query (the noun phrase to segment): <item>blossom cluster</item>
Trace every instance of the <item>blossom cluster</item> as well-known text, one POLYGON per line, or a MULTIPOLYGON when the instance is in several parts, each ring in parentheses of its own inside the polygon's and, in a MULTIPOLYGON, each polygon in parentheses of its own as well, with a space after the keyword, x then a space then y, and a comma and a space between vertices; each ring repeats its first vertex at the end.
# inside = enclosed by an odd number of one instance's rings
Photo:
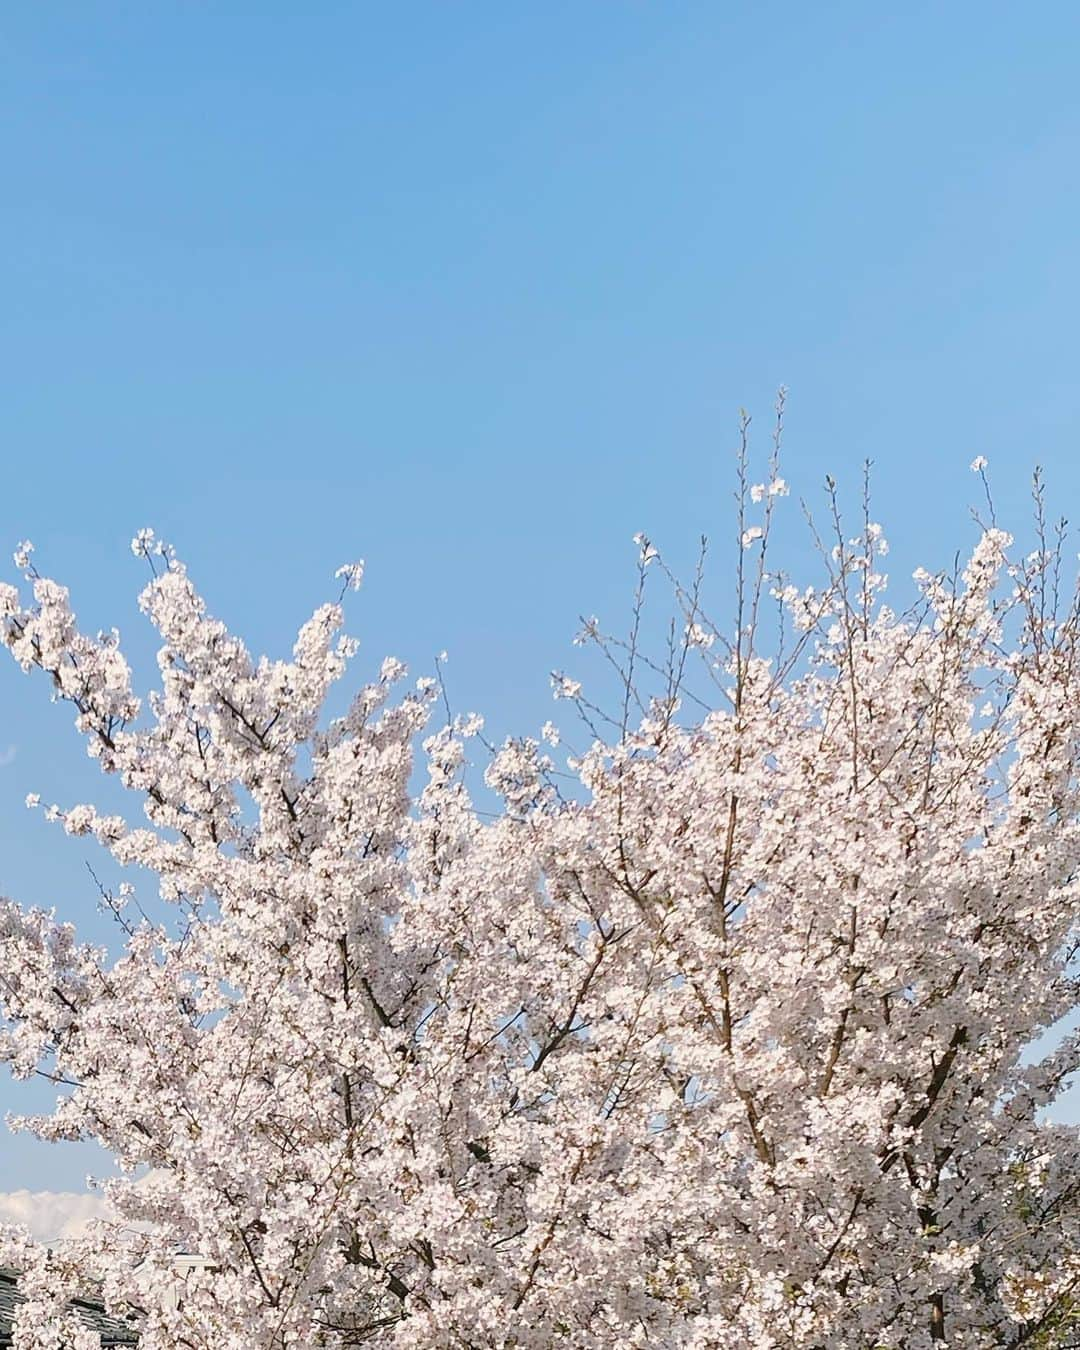
MULTIPOLYGON (((335 719, 324 710, 353 653, 337 603, 316 610, 286 660, 258 659, 208 611, 180 560, 142 531, 133 548, 154 565, 140 605, 160 636, 160 688, 141 701, 115 634, 84 635, 64 587, 21 564, 30 592, 0 588, 2 638, 21 667, 44 672, 96 759, 131 792, 137 822, 72 802, 51 811, 68 832, 95 838, 120 867, 154 876, 167 917, 134 918, 131 883, 116 903, 121 949, 91 946, 52 914, 0 903, 0 1055, 21 1078, 44 1070, 61 1085, 55 1112, 23 1123, 45 1140, 95 1139, 118 1161, 121 1177, 105 1184, 115 1215, 51 1257, 11 1231, 3 1258, 26 1271, 17 1350, 89 1345, 65 1305, 82 1280, 97 1280, 113 1313, 137 1312, 142 1350, 313 1350, 317 1347, 518 1347, 850 1350, 1020 1346, 1068 1321, 1080 1257, 1077 1132, 1044 1116, 1080 1061, 1080 1035, 1039 1056, 1030 1048, 1075 1009, 1080 832, 1080 637, 1075 608, 1056 624, 1034 600, 1040 577, 1008 570, 1009 537, 988 531, 957 579, 923 575, 921 607, 901 618, 880 603, 881 580, 858 558, 830 596, 777 588, 802 638, 802 661, 782 667, 691 613, 685 643, 718 672, 728 700, 693 717, 654 714, 576 755, 574 792, 552 787, 557 730, 508 742, 491 757, 479 807, 464 785, 479 719, 436 726, 440 687, 390 660, 335 719), (175 1252, 199 1254, 178 1273, 175 1252)), ((559 675, 556 694, 579 702, 581 683, 559 675)), ((338 572, 344 590, 361 582, 356 563, 338 572)), ((787 492, 777 477, 754 500, 787 492)), ((641 566, 660 557, 642 536, 641 566)))

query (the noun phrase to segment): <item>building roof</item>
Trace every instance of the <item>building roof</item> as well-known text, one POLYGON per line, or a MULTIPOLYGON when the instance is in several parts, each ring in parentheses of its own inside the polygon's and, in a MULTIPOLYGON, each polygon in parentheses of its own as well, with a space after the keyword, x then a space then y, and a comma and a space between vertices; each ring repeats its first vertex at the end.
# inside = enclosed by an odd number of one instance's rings
MULTIPOLYGON (((91 1298, 72 1299, 70 1306, 79 1314, 86 1326, 100 1334, 102 1347, 113 1347, 135 1345, 138 1339, 137 1332, 130 1324, 106 1314, 101 1303, 91 1298)), ((13 1270, 0 1268, 0 1347, 10 1347, 13 1321, 16 1309, 23 1297, 17 1290, 18 1273, 13 1270)))

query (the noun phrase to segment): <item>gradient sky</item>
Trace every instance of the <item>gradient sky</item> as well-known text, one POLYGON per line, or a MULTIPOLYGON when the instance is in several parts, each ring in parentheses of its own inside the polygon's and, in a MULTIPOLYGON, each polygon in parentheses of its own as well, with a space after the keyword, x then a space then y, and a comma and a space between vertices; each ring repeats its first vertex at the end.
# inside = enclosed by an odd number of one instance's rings
MULTIPOLYGON (((121 626, 144 663, 150 648, 133 599, 145 575, 126 547, 134 529, 150 523, 187 559, 215 609, 260 649, 281 655, 341 561, 366 557, 369 580, 350 608, 364 672, 392 651, 423 672, 444 647, 454 703, 486 713, 492 734, 535 728, 551 714, 549 670, 585 667, 569 643, 582 610, 621 623, 632 582, 632 533, 643 528, 684 564, 703 530, 720 541, 713 577, 723 597, 737 408, 749 408, 764 449, 775 388, 790 387, 785 476, 813 503, 830 471, 854 508, 862 459, 874 458, 875 512, 889 531, 898 588, 917 563, 942 567, 972 539, 973 455, 989 458, 1000 517, 1024 530, 1030 469, 1045 464, 1053 512, 1078 510, 1076 331, 1080 279, 1080 9, 1071 4, 647 3, 99 3, 7 6, 0 20, 0 363, 3 454, 0 543, 33 538, 40 567, 69 582, 88 626, 121 626)), ((23 812, 25 793, 70 803, 98 787, 64 712, 9 663, 0 667, 0 889, 104 933, 85 868, 94 851, 23 812)), ((0 1138, 0 1188, 80 1188, 93 1153, 0 1138)), ((794 502, 789 558, 812 566, 794 502)), ((0 1083, 0 1108, 18 1107, 28 1095, 0 1083)))

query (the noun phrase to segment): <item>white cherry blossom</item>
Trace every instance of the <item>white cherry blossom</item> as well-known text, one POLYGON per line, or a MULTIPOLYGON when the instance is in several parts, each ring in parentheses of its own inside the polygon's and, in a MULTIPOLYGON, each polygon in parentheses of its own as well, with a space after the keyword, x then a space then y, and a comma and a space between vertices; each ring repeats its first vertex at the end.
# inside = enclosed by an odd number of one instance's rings
MULTIPOLYGON (((60 1095, 53 1113, 21 1122, 44 1140, 97 1139, 121 1169, 103 1188, 114 1212, 54 1253, 7 1229, 0 1258, 25 1272, 16 1350, 89 1345, 66 1300, 95 1280, 113 1313, 135 1316, 144 1350, 313 1350, 317 1347, 849 1350, 1063 1346, 1080 1288, 1078 1133, 1045 1115, 1080 1064, 1080 1034, 1038 1053, 1043 1034, 1075 1013, 1080 833, 1080 627, 1074 602, 1054 614, 1046 555, 1011 562, 1009 536, 988 530, 958 577, 919 572, 920 604, 902 618, 882 604, 882 581, 867 564, 877 527, 855 551, 842 543, 827 586, 802 589, 767 578, 794 644, 768 651, 747 607, 729 643, 690 606, 684 651, 716 681, 714 707, 692 698, 684 669, 576 755, 567 791, 540 740, 512 738, 491 757, 478 806, 464 786, 480 719, 438 727, 439 683, 426 677, 411 692, 393 659, 332 719, 324 708, 352 653, 336 603, 316 610, 285 660, 256 659, 208 610, 181 563, 144 531, 139 552, 160 559, 140 603, 160 636, 159 688, 141 701, 116 639, 81 632, 63 585, 36 575, 0 594, 4 640, 19 666, 43 673, 100 765, 130 792, 127 817, 64 801, 49 815, 130 869, 116 896, 117 949, 89 945, 51 913, 0 903, 0 1055, 18 1079, 50 1074, 60 1095)), ((588 712, 580 680, 556 676, 555 692, 588 712)))

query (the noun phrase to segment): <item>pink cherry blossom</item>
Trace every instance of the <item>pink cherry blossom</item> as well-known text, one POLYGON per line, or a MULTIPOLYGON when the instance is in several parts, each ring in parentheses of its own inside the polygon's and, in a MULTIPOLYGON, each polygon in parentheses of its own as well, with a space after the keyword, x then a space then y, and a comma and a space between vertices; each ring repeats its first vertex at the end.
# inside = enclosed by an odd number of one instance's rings
MULTIPOLYGON (((465 788, 480 719, 429 730, 439 682, 408 690, 393 659, 331 720, 323 711, 352 654, 336 603, 315 611, 286 660, 258 659, 210 613, 179 560, 141 531, 136 552, 160 560, 140 602, 160 637, 158 690, 140 701, 116 639, 80 631, 65 587, 33 573, 28 597, 4 593, 3 640, 21 667, 42 672, 102 768, 130 791, 130 820, 75 802, 54 809, 65 830, 92 837, 129 876, 114 901, 118 950, 89 945, 51 913, 0 903, 1 1055, 19 1079, 48 1073, 60 1092, 55 1112, 20 1122, 45 1140, 97 1139, 122 1172, 104 1186, 114 1214, 52 1254, 8 1229, 0 1259, 25 1271, 16 1350, 89 1345, 66 1301, 96 1280, 111 1311, 136 1317, 143 1350, 314 1350, 317 1346, 859 1350, 1060 1345, 1080 1289, 1078 1132, 1045 1116, 1080 1063, 1080 1034, 1040 1051, 1043 1035, 1075 1013, 1080 833, 1080 626, 1075 602, 1053 607, 1054 569, 1043 553, 1012 562, 1008 535, 988 530, 958 577, 919 573, 920 604, 901 617, 884 605, 873 530, 838 549, 824 588, 752 577, 730 643, 684 593, 669 670, 655 695, 635 694, 569 764, 578 782, 558 787, 557 729, 508 741, 490 758, 479 805, 465 788), (766 645, 756 599, 772 591, 788 644, 766 645), (716 696, 691 698, 691 661, 716 696)), ((555 693, 591 717, 580 680, 556 676, 555 693)), ((642 566, 659 556, 641 536, 642 566)))

